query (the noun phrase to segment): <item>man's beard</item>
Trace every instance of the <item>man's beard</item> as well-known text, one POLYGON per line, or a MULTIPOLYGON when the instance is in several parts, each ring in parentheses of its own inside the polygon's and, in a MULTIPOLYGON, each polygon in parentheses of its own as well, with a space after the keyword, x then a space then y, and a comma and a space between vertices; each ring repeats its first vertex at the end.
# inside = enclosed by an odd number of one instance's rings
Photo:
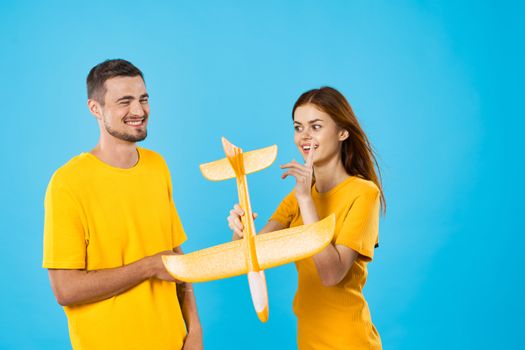
POLYGON ((124 141, 131 142, 139 142, 144 140, 147 136, 147 131, 148 130, 144 129, 144 132, 140 132, 139 134, 132 134, 118 131, 113 129, 104 121, 104 125, 107 132, 114 137, 124 141))

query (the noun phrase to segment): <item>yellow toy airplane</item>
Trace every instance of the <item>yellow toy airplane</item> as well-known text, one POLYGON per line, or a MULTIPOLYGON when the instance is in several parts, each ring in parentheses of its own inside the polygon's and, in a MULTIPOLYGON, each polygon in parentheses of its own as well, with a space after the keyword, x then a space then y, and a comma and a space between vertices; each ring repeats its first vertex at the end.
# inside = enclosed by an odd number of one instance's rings
POLYGON ((244 239, 230 242, 184 255, 163 256, 163 262, 168 272, 176 279, 187 282, 202 282, 247 274, 254 307, 259 318, 262 322, 266 322, 268 318, 268 297, 264 270, 308 257, 317 253, 329 244, 334 234, 335 214, 313 224, 290 228, 261 235, 256 235, 249 196, 246 175, 269 167, 276 160, 277 149, 275 145, 265 148, 245 153, 222 137, 223 147, 227 157, 223 159, 199 166, 205 178, 214 181, 220 181, 235 177, 237 181, 239 203, 245 214, 242 218, 244 230, 244 239))

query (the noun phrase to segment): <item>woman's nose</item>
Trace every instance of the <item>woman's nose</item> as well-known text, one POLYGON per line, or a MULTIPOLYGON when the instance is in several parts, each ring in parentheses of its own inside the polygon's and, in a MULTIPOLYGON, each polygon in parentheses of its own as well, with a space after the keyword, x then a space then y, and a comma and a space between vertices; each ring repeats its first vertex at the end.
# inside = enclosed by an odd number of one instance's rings
POLYGON ((303 140, 309 140, 311 139, 311 135, 309 129, 305 129, 302 134, 302 136, 301 134, 303 140))

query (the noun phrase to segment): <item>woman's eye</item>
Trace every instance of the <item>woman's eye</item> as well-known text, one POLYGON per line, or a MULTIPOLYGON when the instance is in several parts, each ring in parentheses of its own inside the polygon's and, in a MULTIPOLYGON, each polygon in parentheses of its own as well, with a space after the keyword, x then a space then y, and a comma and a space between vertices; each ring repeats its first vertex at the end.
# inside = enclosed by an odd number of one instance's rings
POLYGON ((295 126, 294 128, 296 132, 299 132, 303 129, 299 126, 295 126))
POLYGON ((311 127, 315 130, 317 130, 321 128, 321 125, 315 124, 311 127))

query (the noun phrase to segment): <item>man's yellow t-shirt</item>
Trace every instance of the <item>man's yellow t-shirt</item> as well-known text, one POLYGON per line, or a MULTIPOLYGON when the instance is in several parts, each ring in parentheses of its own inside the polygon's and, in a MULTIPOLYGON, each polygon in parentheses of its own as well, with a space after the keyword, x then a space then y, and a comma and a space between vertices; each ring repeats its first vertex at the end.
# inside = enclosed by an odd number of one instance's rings
MULTIPOLYGON (((173 202, 171 179, 167 165, 161 156, 150 150, 138 148, 139 160, 134 167, 127 169, 115 168, 103 162, 90 153, 83 153, 75 157, 55 172, 48 186, 45 202, 44 248, 43 267, 49 269, 76 269, 97 270, 124 266, 147 256, 179 246, 185 241, 186 237, 173 202)), ((145 281, 123 293, 101 301, 75 306, 64 307, 68 320, 71 343, 74 349, 181 349, 186 332, 185 326, 176 292, 176 284, 154 279, 145 281)))
MULTIPOLYGON (((367 276, 367 263, 372 260, 375 246, 378 241, 378 229, 380 198, 380 191, 374 183, 352 175, 328 192, 318 193, 314 185, 312 189, 312 196, 319 218, 323 219, 332 213, 336 213, 336 225, 333 243, 346 246, 360 253, 345 278, 335 286, 327 287, 322 284, 313 259, 309 258, 296 262, 298 272, 298 289, 294 299, 293 308, 298 320, 298 345, 300 350, 320 350, 381 349, 381 341, 378 333, 372 322, 368 306, 362 292, 367 276)), ((270 220, 276 220, 288 228, 303 225, 296 198, 293 191, 282 202, 270 220)))

